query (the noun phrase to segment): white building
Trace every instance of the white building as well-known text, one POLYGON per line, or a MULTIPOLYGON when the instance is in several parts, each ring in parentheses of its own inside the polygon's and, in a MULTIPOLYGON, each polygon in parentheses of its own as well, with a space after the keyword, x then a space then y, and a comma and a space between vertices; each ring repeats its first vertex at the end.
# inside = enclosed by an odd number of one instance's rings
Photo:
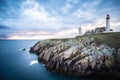
POLYGON ((93 34, 102 33, 112 32, 113 30, 114 29, 110 29, 110 18, 109 14, 107 14, 106 21, 106 27, 98 27, 93 30, 89 31, 91 30, 85 32, 85 35, 89 35, 93 34))
POLYGON ((79 36, 82 36, 82 28, 80 27, 78 28, 79 32, 79 36))
POLYGON ((110 32, 110 19, 109 14, 107 14, 106 21, 106 32, 110 32))

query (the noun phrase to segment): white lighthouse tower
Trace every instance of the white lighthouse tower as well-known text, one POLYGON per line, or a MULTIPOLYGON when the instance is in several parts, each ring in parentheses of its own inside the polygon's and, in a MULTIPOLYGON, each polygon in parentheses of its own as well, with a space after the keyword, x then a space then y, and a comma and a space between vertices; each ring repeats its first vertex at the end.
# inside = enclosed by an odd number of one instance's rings
POLYGON ((82 36, 82 30, 81 26, 78 28, 79 32, 79 36, 82 36))
POLYGON ((106 32, 109 32, 110 30, 110 19, 109 14, 107 14, 106 21, 106 32))

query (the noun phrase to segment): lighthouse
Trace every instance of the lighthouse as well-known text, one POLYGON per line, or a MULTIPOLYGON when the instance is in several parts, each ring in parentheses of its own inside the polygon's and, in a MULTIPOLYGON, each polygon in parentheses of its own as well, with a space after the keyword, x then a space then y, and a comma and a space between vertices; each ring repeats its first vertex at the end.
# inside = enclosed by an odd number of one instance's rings
POLYGON ((110 30, 110 19, 109 14, 107 14, 106 21, 106 32, 109 32, 110 30))
POLYGON ((78 28, 79 32, 79 36, 82 36, 82 28, 80 27, 78 28))

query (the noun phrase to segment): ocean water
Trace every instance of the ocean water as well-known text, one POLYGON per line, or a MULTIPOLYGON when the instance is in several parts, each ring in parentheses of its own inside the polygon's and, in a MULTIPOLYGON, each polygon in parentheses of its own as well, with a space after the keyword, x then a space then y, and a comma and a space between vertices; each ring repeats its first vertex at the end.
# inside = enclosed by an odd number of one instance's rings
POLYGON ((113 79, 117 80, 117 78, 106 78, 98 77, 100 78, 95 77, 89 78, 90 77, 85 77, 69 76, 61 74, 54 73, 47 71, 43 64, 38 62, 37 59, 38 59, 37 55, 29 53, 29 51, 30 47, 34 45, 37 41, 38 40, 0 40, 0 80, 115 80, 113 79), (26 48, 26 50, 24 51, 21 50, 24 48, 26 48))

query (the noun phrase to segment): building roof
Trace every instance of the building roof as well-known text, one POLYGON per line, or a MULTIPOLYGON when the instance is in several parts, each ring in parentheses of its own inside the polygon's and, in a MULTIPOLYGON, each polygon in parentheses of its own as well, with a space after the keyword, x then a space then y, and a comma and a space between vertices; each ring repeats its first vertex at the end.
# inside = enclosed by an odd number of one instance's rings
POLYGON ((106 19, 110 19, 109 15, 108 13, 106 19))

